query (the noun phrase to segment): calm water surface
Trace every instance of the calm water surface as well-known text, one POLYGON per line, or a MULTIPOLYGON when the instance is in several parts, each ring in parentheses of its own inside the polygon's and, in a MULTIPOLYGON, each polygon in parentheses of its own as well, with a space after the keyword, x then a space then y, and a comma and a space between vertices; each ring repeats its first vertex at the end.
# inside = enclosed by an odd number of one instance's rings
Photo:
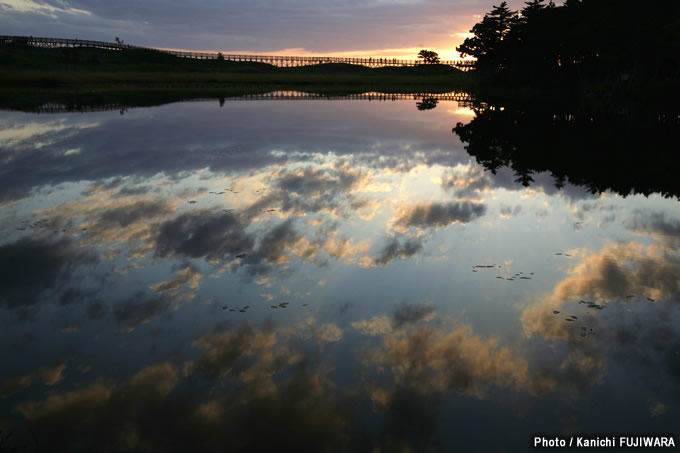
POLYGON ((22 451, 281 451, 454 451, 519 451, 532 449, 534 435, 678 434, 680 392, 680 206, 676 197, 594 193, 568 183, 558 190, 551 175, 540 172, 526 188, 506 166, 493 173, 476 163, 451 129, 457 122, 468 123, 475 113, 453 102, 439 102, 435 109, 420 111, 413 101, 226 101, 222 107, 216 100, 110 112, 37 114, 0 111, 0 341, 5 357, 0 373, 0 428, 13 435, 0 447, 22 451))

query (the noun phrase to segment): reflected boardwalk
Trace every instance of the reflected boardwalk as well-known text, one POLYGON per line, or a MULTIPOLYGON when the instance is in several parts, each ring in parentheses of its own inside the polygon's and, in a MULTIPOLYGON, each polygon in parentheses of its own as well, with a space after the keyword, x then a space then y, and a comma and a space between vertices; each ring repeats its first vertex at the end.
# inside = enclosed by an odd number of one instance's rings
MULTIPOLYGON (((435 104, 439 101, 456 101, 462 106, 470 106, 475 99, 470 95, 463 92, 435 93, 383 93, 375 92, 341 95, 328 95, 295 91, 273 91, 273 92, 224 97, 195 98, 180 100, 176 102, 203 102, 219 100, 221 105, 227 101, 335 101, 349 100, 386 102, 391 101, 410 100, 430 102, 435 104)), ((34 113, 44 113, 95 112, 119 110, 122 114, 134 106, 116 103, 110 103, 98 105, 82 104, 45 103, 34 108, 25 110, 34 113)))

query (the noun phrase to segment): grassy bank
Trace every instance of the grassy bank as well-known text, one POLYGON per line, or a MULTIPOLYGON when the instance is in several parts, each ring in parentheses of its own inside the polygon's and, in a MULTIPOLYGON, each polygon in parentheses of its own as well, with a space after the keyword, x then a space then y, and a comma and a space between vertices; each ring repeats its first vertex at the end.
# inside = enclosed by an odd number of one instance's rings
POLYGON ((3 64, 0 74, 0 85, 5 87, 90 90, 103 92, 111 90, 160 89, 212 88, 220 86, 287 87, 305 88, 314 91, 349 89, 377 90, 389 92, 441 91, 461 89, 469 82, 464 73, 452 67, 441 65, 425 65, 414 67, 396 67, 374 68, 344 64, 322 64, 303 67, 278 67, 263 63, 185 59, 153 50, 135 49, 118 51, 90 48, 42 48, 13 44, 0 46, 0 60, 3 64))

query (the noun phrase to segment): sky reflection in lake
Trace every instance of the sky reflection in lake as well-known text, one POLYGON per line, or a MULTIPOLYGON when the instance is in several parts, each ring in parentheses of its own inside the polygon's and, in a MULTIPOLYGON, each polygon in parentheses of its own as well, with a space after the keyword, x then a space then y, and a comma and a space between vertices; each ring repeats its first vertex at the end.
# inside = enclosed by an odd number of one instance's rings
POLYGON ((680 304, 680 209, 675 198, 594 194, 570 184, 558 191, 550 175, 538 174, 526 189, 506 167, 494 175, 473 161, 450 128, 472 118, 454 102, 439 102, 435 110, 418 111, 414 102, 316 101, 217 102, 211 101, 100 113, 38 115, 3 111, 0 117, 0 338, 8 356, 0 376, 0 420, 19 448, 110 448, 114 450, 251 450, 290 445, 298 450, 442 450, 460 444, 486 451, 530 449, 533 433, 675 433, 680 397, 680 304))

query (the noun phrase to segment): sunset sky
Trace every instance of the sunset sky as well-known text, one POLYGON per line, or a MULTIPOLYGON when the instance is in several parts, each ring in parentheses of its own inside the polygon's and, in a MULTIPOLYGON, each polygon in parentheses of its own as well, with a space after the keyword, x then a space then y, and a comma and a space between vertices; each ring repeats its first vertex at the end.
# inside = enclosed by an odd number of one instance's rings
MULTIPOLYGON (((491 0, 207 0, 119 0, 112 2, 97 0, 0 0, 0 29, 2 34, 72 38, 111 41, 118 37, 131 44, 146 46, 178 49, 288 55, 363 56, 415 59, 418 50, 425 48, 437 51, 442 59, 458 58, 455 47, 463 41, 466 33, 496 3, 491 0)), ((523 1, 509 1, 510 8, 517 9, 523 7, 523 1)))

